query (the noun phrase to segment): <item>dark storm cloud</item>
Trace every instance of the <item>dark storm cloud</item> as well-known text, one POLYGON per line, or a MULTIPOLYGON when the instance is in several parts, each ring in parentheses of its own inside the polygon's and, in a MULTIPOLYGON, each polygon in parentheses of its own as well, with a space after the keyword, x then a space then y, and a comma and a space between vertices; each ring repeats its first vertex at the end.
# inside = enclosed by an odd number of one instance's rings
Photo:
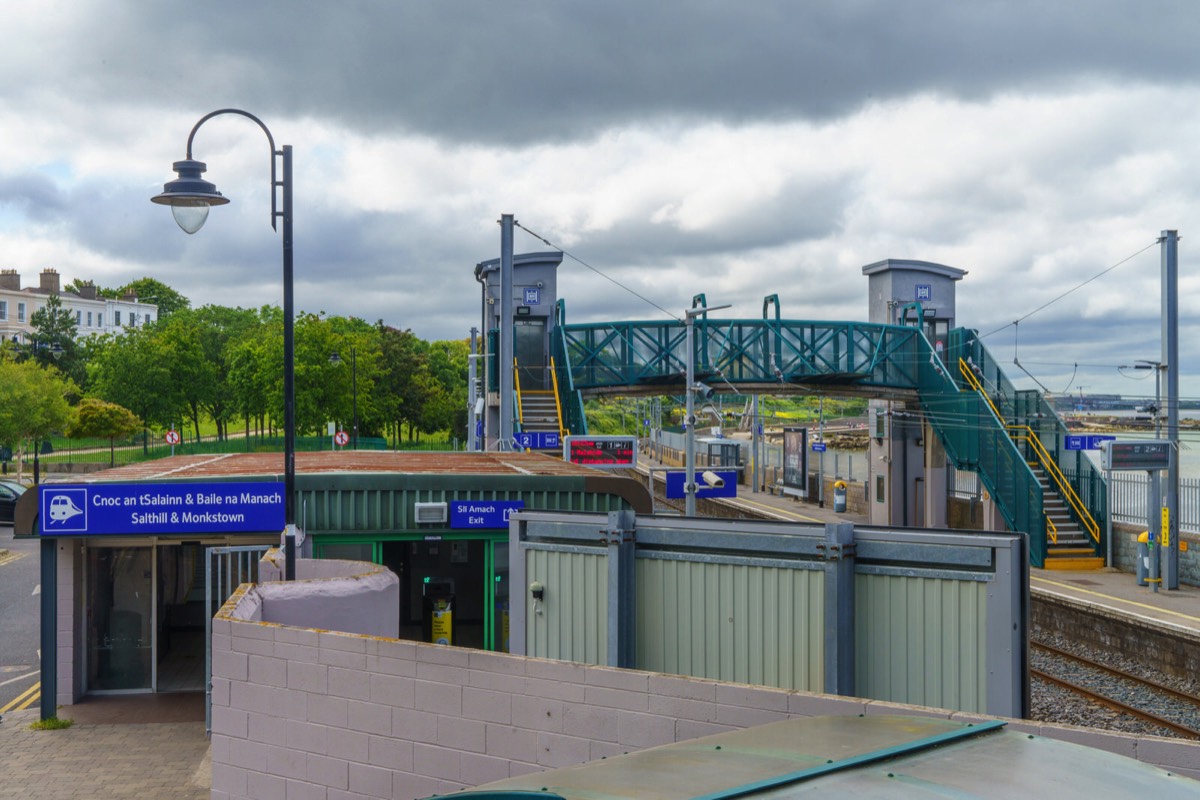
POLYGON ((496 2, 238 2, 202 3, 95 3, 79 7, 48 47, 53 55, 37 64, 13 64, 18 71, 34 70, 94 102, 204 109, 221 104, 243 104, 265 115, 309 115, 365 131, 413 131, 449 140, 511 143, 586 138, 610 126, 672 118, 738 122, 834 118, 869 103, 931 92, 971 99, 1086 81, 1194 82, 1200 6, 1189 0, 1132 3, 1119 0, 1054 3, 1035 1, 845 0, 824 3, 760 2, 496 2))
POLYGON ((51 222, 60 218, 67 205, 66 201, 53 181, 44 174, 36 172, 24 172, 16 175, 0 176, 0 207, 7 206, 20 212, 36 223, 44 223, 51 222))

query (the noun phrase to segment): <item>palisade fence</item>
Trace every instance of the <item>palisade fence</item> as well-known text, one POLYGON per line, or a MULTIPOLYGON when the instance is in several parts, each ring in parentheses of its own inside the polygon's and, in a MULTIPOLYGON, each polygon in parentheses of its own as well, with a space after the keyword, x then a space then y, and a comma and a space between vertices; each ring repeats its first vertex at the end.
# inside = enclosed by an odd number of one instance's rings
MULTIPOLYGON (((1148 474, 1141 472, 1120 472, 1111 475, 1112 487, 1112 520, 1116 522, 1145 526, 1148 520, 1147 506, 1148 474)), ((1185 532, 1200 533, 1200 478, 1180 478, 1179 494, 1180 529, 1185 532)), ((965 499, 980 499, 982 490, 977 474, 973 472, 955 470, 949 466, 949 482, 950 492, 953 496, 965 499)))
MULTIPOLYGON (((200 441, 190 438, 174 446, 164 443, 161 432, 143 444, 141 437, 119 440, 111 450, 108 442, 103 440, 70 440, 55 447, 44 441, 39 458, 44 472, 73 471, 70 466, 64 467, 58 465, 96 465, 100 468, 123 465, 178 455, 213 454, 252 452, 282 452, 284 447, 283 436, 233 436, 224 440, 205 438, 200 441)), ((394 445, 381 437, 359 436, 358 450, 445 451, 462 450, 464 443, 455 438, 448 441, 426 439, 418 442, 400 442, 394 445)), ((349 446, 335 448, 330 436, 310 437, 297 436, 295 442, 296 452, 339 450, 350 450, 349 446)), ((25 458, 24 469, 32 470, 33 456, 31 447, 25 458)), ((10 463, 7 468, 12 471, 14 466, 10 463)))

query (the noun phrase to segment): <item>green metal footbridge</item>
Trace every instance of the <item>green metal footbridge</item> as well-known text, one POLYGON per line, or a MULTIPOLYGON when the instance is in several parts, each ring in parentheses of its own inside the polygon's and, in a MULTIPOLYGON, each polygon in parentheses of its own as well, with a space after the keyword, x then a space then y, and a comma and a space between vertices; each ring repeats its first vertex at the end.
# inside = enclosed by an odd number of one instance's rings
MULTIPOLYGON (((694 320, 694 366, 696 378, 728 392, 793 395, 804 390, 911 401, 918 404, 956 469, 976 472, 1010 528, 1030 535, 1031 564, 1040 568, 1056 558, 1095 566, 1105 551, 1106 490, 1102 475, 1081 452, 1065 450, 1066 426, 1039 391, 1016 389, 972 329, 951 330, 943 353, 936 351, 918 326, 781 319, 776 295, 764 299, 762 319, 716 319, 701 311, 694 320)), ((565 301, 557 301, 552 347, 554 384, 560 411, 560 428, 576 433, 587 432, 582 398, 602 394, 640 395, 683 394, 687 362, 685 322, 674 320, 567 324, 565 301)))

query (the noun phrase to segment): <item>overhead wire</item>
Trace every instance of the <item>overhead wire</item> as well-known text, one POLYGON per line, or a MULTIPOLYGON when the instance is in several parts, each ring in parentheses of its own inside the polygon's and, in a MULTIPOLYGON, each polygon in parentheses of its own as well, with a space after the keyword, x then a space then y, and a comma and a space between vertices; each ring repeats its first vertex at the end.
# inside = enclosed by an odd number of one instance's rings
POLYGON ((683 322, 682 318, 672 313, 653 301, 584 261, 561 246, 514 220, 513 224, 548 246, 554 248, 581 265, 645 302, 678 322, 683 322))
POLYGON ((1156 239, 1145 247, 1119 261, 1097 274, 1050 300, 1016 320, 979 337, 984 338, 1004 330, 1010 326, 1014 326, 1038 313, 1053 304, 1121 266, 1155 246, 1159 244, 1160 239, 1156 239))

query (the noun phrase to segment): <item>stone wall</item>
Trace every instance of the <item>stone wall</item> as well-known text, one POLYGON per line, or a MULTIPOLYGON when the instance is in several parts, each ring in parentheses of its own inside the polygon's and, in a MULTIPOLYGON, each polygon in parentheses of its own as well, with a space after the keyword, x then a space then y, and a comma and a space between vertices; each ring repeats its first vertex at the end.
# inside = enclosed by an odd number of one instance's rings
MULTIPOLYGON (((504 778, 792 717, 840 714, 913 714, 972 720, 980 717, 941 710, 533 658, 245 620, 248 587, 240 588, 217 616, 213 627, 212 797, 227 800, 305 797, 414 798, 442 794, 504 778)), ((1016 730, 1095 747, 1200 778, 1200 744, 1014 721, 1016 730)))

